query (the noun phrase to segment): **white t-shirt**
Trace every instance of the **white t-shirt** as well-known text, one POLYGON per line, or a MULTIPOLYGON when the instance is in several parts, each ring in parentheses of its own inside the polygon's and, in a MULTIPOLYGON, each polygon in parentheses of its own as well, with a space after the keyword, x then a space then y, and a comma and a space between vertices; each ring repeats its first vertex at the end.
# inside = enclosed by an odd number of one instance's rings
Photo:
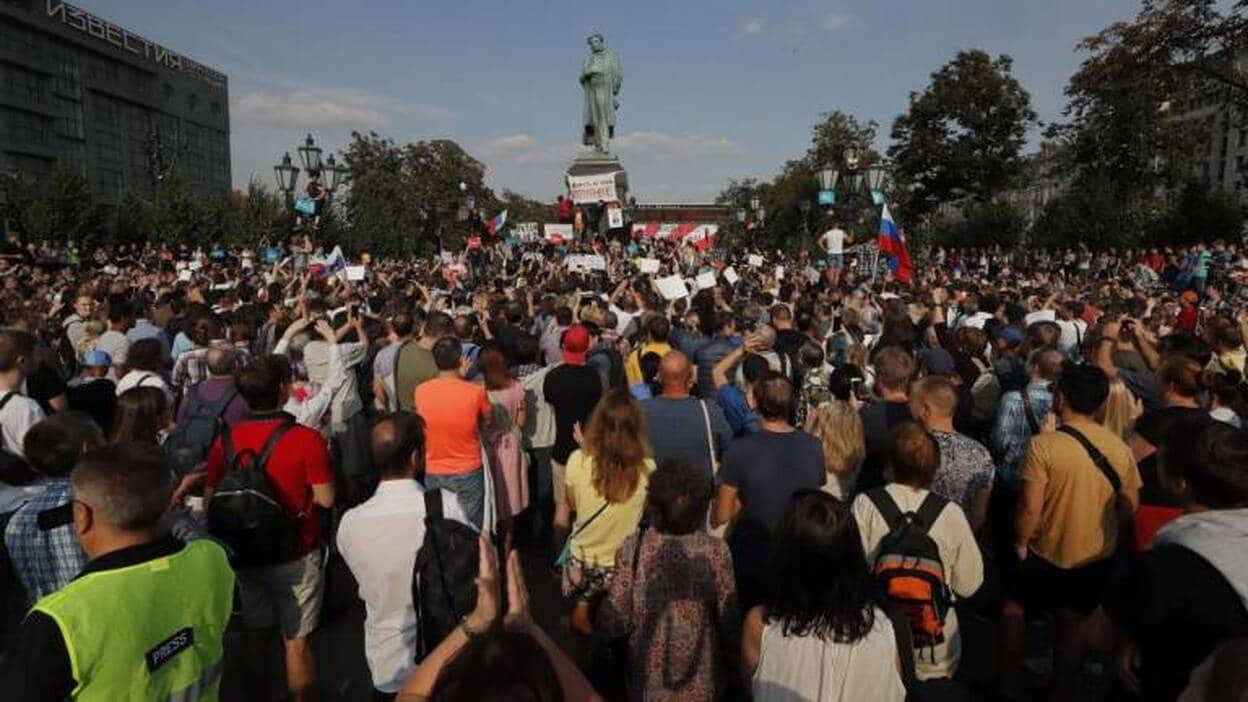
POLYGON ((25 436, 30 427, 42 420, 46 416, 37 401, 11 391, 0 391, 0 400, 4 400, 9 394, 13 395, 0 410, 0 431, 3 437, 3 448, 8 452, 25 458, 23 444, 25 436))
MULTIPOLYGON (((366 620, 364 626, 365 652, 375 688, 383 692, 397 692, 415 668, 419 630, 412 598, 412 577, 417 552, 423 544, 426 530, 424 490, 416 480, 387 480, 380 483, 373 497, 343 515, 337 534, 338 549, 359 585, 359 596, 366 604, 366 620)), ((454 494, 441 490, 443 517, 471 526, 454 494)))
POLYGON ((829 230, 822 235, 820 241, 825 251, 830 254, 835 255, 842 255, 844 250, 844 245, 846 237, 846 232, 838 227, 829 230))

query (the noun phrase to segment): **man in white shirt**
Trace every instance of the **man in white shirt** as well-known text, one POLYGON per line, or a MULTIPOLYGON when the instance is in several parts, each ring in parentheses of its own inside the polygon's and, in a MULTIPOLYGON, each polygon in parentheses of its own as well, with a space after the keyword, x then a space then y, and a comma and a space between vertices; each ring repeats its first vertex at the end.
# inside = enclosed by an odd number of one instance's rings
POLYGON ((95 349, 108 353, 114 364, 106 377, 115 382, 119 379, 118 368, 125 368, 130 342, 126 334, 132 318, 128 304, 117 299, 109 304, 108 314, 109 320, 109 330, 102 334, 96 343, 95 349))
MULTIPOLYGON (((379 472, 381 481, 372 497, 344 514, 338 530, 337 543, 340 552, 359 585, 359 594, 366 604, 365 651, 374 686, 381 696, 397 693, 416 666, 419 633, 412 595, 412 579, 416 556, 424 541, 426 533, 424 487, 414 478, 423 466, 426 446, 423 423, 417 415, 401 411, 377 421, 371 429, 369 445, 373 466, 379 472)), ((471 525, 454 494, 440 490, 443 517, 471 525)))
POLYGON ((844 230, 840 228, 833 216, 829 213, 829 229, 823 233, 819 240, 819 245, 826 255, 827 265, 834 285, 839 284, 839 278, 844 265, 844 249, 847 244, 852 244, 852 240, 844 230))
MULTIPOLYGON (((24 459, 24 439, 28 430, 44 418, 44 413, 37 401, 20 394, 27 373, 32 365, 33 337, 20 332, 4 330, 0 332, 0 450, 24 459)), ((0 480, 0 513, 12 511, 39 488, 14 488, 0 480)))

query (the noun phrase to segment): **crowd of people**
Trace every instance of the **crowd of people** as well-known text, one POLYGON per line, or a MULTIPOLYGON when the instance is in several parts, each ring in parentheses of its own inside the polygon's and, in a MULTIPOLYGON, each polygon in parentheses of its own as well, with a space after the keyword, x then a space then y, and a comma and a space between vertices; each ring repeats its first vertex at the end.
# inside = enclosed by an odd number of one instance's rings
POLYGON ((940 250, 917 252, 914 278, 903 285, 834 226, 798 253, 683 245, 680 241, 595 237, 560 243, 503 238, 425 259, 362 256, 356 266, 309 240, 254 248, 114 247, 90 253, 35 244, 0 263, 0 587, 7 602, 0 679, 6 700, 217 698, 228 646, 240 646, 246 699, 313 699, 331 687, 313 654, 330 568, 344 563, 364 604, 363 645, 374 699, 487 700, 1241 699, 1248 682, 1248 385, 1248 249, 1234 242, 1140 251, 940 250), (564 616, 536 616, 528 587, 549 577, 565 599, 564 616), (268 679, 278 669, 286 688, 277 696, 268 679), (520 551, 546 564, 523 569, 520 551))

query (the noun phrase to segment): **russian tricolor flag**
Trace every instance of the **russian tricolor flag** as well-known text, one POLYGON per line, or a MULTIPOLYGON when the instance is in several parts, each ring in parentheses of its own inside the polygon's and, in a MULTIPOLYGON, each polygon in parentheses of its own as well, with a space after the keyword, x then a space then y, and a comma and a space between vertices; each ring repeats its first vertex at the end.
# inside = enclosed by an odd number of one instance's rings
POLYGON ((504 228, 507 220, 508 211, 504 210, 487 223, 487 227, 488 231, 491 235, 495 235, 504 228))
POLYGON ((909 283, 912 276, 912 267, 904 234, 897 226, 886 203, 882 212, 877 241, 880 254, 886 257, 890 269, 894 274, 897 280, 904 283, 909 283))

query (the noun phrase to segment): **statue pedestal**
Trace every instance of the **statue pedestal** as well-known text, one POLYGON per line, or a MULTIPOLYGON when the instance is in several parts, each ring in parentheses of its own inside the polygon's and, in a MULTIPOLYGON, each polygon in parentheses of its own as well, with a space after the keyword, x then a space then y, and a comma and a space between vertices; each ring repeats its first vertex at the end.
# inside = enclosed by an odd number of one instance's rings
POLYGON ((627 174, 618 157, 613 154, 604 154, 594 151, 580 151, 564 174, 568 177, 578 177, 602 175, 610 173, 616 173, 615 182, 617 201, 622 205, 627 204, 629 191, 627 174))

